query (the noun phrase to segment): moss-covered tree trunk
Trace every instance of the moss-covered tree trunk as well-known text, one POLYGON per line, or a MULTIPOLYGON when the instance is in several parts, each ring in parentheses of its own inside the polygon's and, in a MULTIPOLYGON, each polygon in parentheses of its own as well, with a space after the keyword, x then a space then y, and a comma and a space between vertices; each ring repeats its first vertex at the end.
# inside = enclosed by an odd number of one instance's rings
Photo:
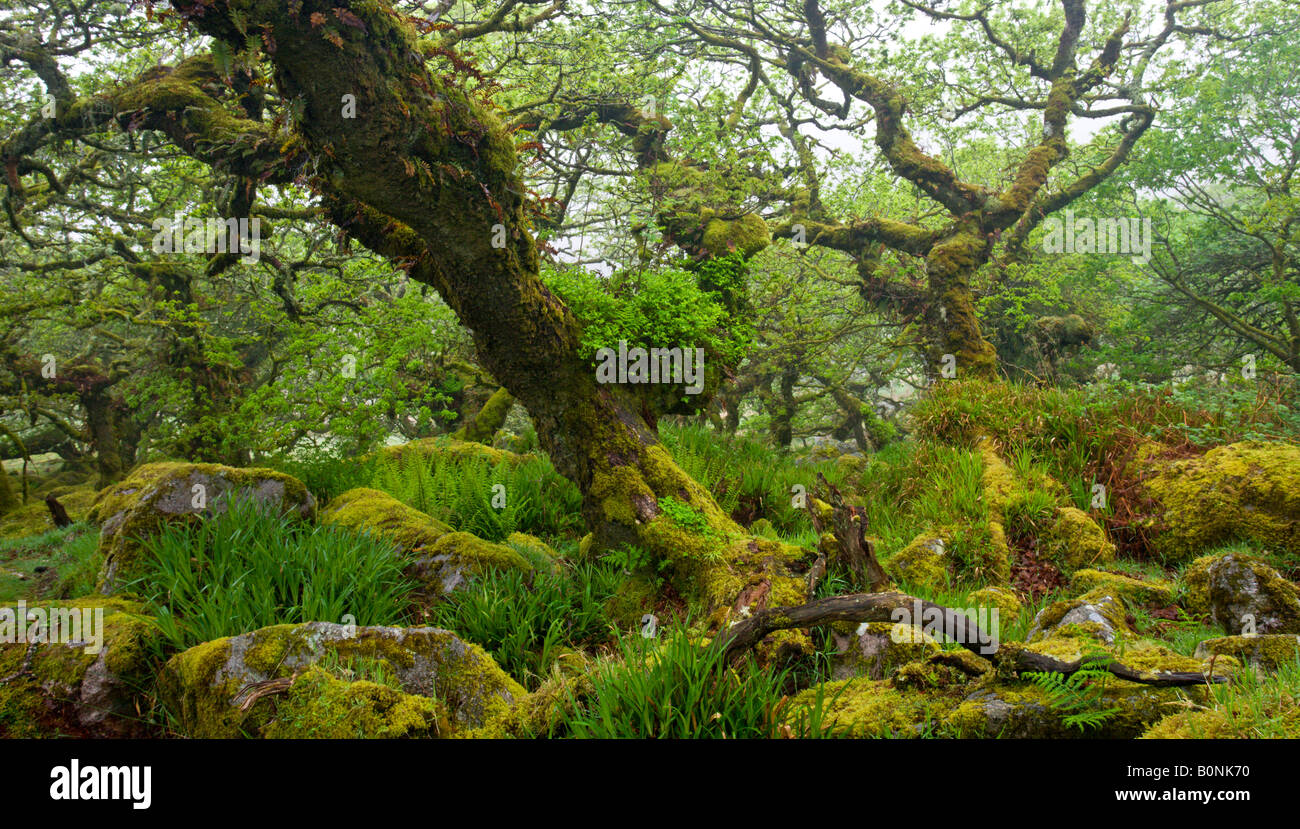
POLYGON ((270 53, 281 94, 301 107, 296 139, 317 159, 334 221, 378 253, 407 261, 412 277, 434 286, 472 333, 485 368, 528 409, 555 467, 578 485, 584 496, 584 514, 600 547, 636 544, 665 562, 677 588, 718 609, 795 603, 804 596, 803 580, 791 576, 787 565, 802 552, 771 541, 749 538, 669 456, 629 395, 597 381, 593 364, 579 355, 579 328, 570 311, 540 282, 537 248, 528 229, 514 145, 492 112, 451 82, 425 68, 428 56, 406 19, 382 3, 353 4, 347 16, 336 15, 332 2, 283 3, 173 0, 173 5, 202 32, 242 46, 254 32, 276 45, 270 53), (356 98, 356 118, 343 118, 345 96, 356 98))
POLYGON ((109 395, 101 392, 88 394, 82 401, 87 417, 87 427, 96 455, 96 468, 99 476, 97 486, 103 488, 121 479, 124 473, 123 457, 117 413, 114 406, 114 402, 109 395))
POLYGON ((977 223, 971 222, 971 226, 957 229, 932 247, 925 259, 930 301, 925 320, 927 354, 930 370, 939 375, 948 365, 961 377, 994 377, 997 371, 996 351, 981 331, 971 281, 980 266, 987 262, 989 246, 977 223))

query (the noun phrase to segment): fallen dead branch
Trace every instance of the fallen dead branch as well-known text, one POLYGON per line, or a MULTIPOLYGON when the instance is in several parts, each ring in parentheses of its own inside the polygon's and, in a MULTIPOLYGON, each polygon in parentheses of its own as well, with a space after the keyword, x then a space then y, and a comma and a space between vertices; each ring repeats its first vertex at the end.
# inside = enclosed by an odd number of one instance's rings
MULTIPOLYGON (((967 649, 1018 675, 1031 672, 1054 672, 1069 676, 1083 667, 1082 660, 1067 662, 1014 645, 1001 647, 969 617, 952 609, 897 592, 855 594, 831 597, 792 607, 772 607, 757 611, 719 634, 714 644, 724 649, 727 658, 735 658, 752 648, 771 632, 787 629, 812 627, 838 622, 897 622, 899 610, 911 615, 919 607, 928 626, 935 624, 947 636, 967 649)), ((1226 677, 1198 672, 1141 672, 1114 660, 1104 665, 1097 662, 1088 663, 1090 668, 1103 668, 1118 678, 1150 686, 1183 686, 1227 682, 1226 677)))

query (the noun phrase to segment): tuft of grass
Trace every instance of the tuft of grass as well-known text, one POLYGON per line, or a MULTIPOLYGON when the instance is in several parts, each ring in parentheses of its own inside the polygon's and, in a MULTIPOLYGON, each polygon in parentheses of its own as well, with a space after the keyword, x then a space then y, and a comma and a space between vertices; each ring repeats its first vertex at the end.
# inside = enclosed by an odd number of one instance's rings
POLYGON ((94 591, 100 562, 96 554, 99 536, 97 527, 83 523, 75 523, 66 527, 54 529, 26 538, 0 540, 0 601, 8 602, 23 598, 44 598, 65 599, 89 595, 94 591))
POLYGON ((365 534, 356 534, 334 525, 313 526, 266 511, 250 500, 235 500, 225 512, 190 526, 170 526, 144 543, 149 557, 145 572, 127 587, 143 596, 170 646, 179 649, 272 625, 313 621, 341 621, 350 614, 358 625, 400 624, 407 616, 412 583, 401 574, 407 561, 390 542, 365 534))
MULTIPOLYGON (((748 659, 738 668, 731 668, 719 649, 699 644, 681 631, 672 631, 657 639, 646 639, 636 632, 619 637, 620 660, 603 662, 589 675, 593 689, 585 700, 565 707, 563 729, 573 737, 642 739, 649 738, 768 738, 788 735, 785 688, 788 670, 762 670, 748 659)), ((801 726, 808 727, 810 715, 805 714, 801 726)))
POLYGON ((1211 735, 1205 734, 1194 716, 1187 724, 1187 737, 1198 738, 1209 736, 1221 738, 1259 739, 1263 738, 1294 739, 1300 736, 1300 653, 1295 661, 1281 665, 1272 674, 1263 674, 1250 670, 1237 671, 1229 683, 1209 686, 1212 699, 1207 709, 1222 726, 1211 735))
POLYGON ((372 477, 365 485, 386 492, 406 504, 443 521, 458 530, 468 532, 490 541, 502 541, 513 532, 524 532, 544 538, 555 538, 582 534, 581 496, 575 485, 558 474, 545 456, 530 457, 517 464, 493 464, 486 459, 476 458, 432 463, 413 454, 402 458, 385 460, 373 467, 372 477))
POLYGON ((682 469, 709 490, 723 512, 748 522, 758 518, 767 518, 781 535, 796 534, 810 529, 810 522, 804 508, 797 503, 794 486, 802 486, 805 493, 813 492, 819 472, 830 482, 838 486, 844 483, 844 471, 834 462, 813 462, 774 450, 762 442, 743 436, 729 437, 707 427, 695 425, 677 426, 661 424, 659 432, 662 442, 682 469))
POLYGON ((293 476, 302 482, 317 498, 322 504, 353 488, 369 486, 379 462, 378 456, 340 458, 326 453, 314 453, 301 458, 276 457, 262 461, 264 465, 293 476))
POLYGON ((580 564, 561 574, 542 573, 527 575, 514 571, 494 570, 448 597, 431 610, 431 622, 485 648, 500 666, 528 688, 534 690, 547 675, 558 656, 566 651, 598 645, 611 638, 611 624, 603 606, 613 596, 622 578, 619 568, 605 564, 580 564))

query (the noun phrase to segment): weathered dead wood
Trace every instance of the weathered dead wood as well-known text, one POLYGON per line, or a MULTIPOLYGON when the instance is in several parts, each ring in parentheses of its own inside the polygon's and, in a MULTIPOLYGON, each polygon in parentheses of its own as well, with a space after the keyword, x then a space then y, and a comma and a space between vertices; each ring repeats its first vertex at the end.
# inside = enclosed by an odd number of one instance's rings
POLYGON ((73 523, 62 504, 51 494, 46 494, 44 501, 51 515, 53 521, 56 527, 60 528, 68 526, 73 523))
MULTIPOLYGON (((846 503, 838 489, 818 473, 818 479, 826 493, 826 501, 831 507, 832 532, 844 557, 845 562, 858 578, 858 582, 874 592, 886 591, 890 586, 890 582, 875 555, 874 546, 866 536, 866 518, 863 510, 846 503)), ((820 535, 824 532, 823 523, 810 499, 807 508, 815 531, 820 535)))
MULTIPOLYGON (((940 628, 944 635, 971 651, 1018 675, 1031 672, 1054 672, 1069 676, 1083 667, 1083 660, 1066 662, 1016 646, 999 647, 993 638, 963 613, 899 592, 855 594, 825 598, 794 607, 772 607, 758 611, 719 634, 713 645, 723 648, 727 658, 734 658, 747 651, 772 632, 786 629, 815 627, 839 621, 856 622, 895 622, 899 620, 898 611, 906 611, 911 622, 919 625, 923 620, 940 628), (922 619, 914 618, 919 610, 922 619)), ((1089 667, 1103 668, 1118 678, 1150 686, 1181 686, 1227 682, 1226 677, 1195 672, 1172 672, 1146 673, 1134 670, 1117 661, 1106 664, 1090 663, 1089 667)))

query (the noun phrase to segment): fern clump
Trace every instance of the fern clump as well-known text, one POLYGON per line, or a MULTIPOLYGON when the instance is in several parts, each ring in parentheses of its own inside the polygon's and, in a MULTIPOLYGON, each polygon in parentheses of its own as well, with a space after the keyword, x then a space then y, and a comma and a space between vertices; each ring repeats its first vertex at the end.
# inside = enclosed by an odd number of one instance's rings
POLYGON ((1104 694, 1111 675, 1107 669, 1113 658, 1105 652, 1097 651, 1083 655, 1079 669, 1067 676, 1059 672, 1030 672, 1024 675, 1047 694, 1052 710, 1062 715, 1062 721, 1066 726, 1084 731, 1099 729, 1121 711, 1118 707, 1103 707, 1104 694))

